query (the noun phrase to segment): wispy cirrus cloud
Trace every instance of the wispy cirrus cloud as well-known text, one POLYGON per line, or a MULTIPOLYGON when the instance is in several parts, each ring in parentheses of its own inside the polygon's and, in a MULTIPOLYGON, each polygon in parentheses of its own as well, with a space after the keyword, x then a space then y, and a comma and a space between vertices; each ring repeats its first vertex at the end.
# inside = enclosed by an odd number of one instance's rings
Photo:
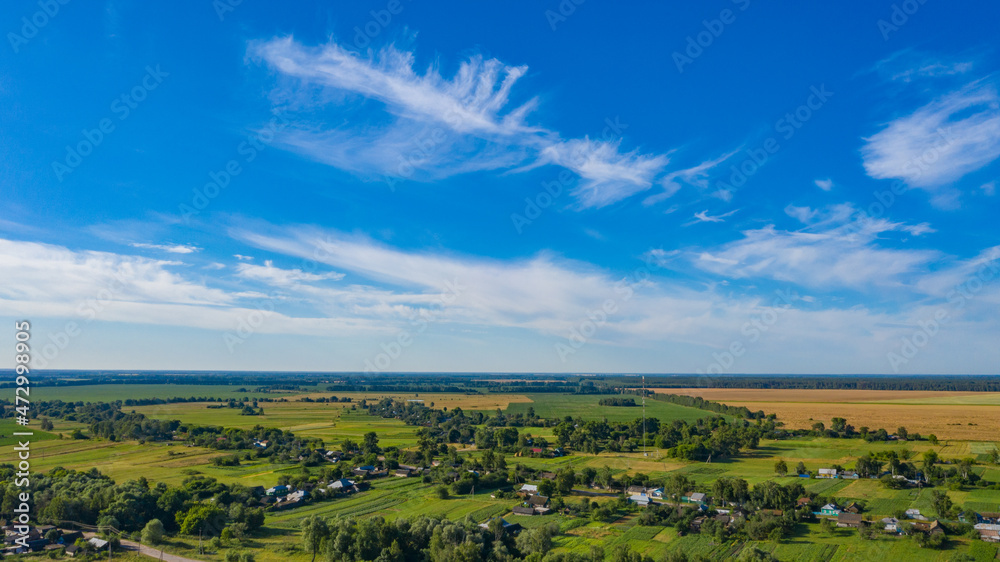
POLYGON ((443 77, 435 64, 418 73, 414 53, 387 46, 365 57, 333 42, 310 48, 288 37, 250 43, 249 53, 275 70, 284 81, 275 94, 286 105, 285 112, 297 115, 293 125, 279 134, 277 144, 313 159, 365 177, 426 181, 479 170, 510 170, 516 172, 547 164, 562 166, 581 176, 581 183, 573 192, 583 207, 601 207, 649 189, 668 161, 667 156, 620 150, 620 141, 595 141, 588 138, 564 139, 558 132, 528 123, 526 118, 538 105, 534 97, 518 105, 512 102, 512 88, 528 71, 526 66, 512 66, 476 55, 465 60, 451 79, 443 77), (357 100, 378 102, 378 107, 357 100))
POLYGON ((336 272, 320 273, 306 272, 298 268, 286 269, 275 267, 272 260, 266 260, 263 265, 256 265, 248 263, 237 263, 237 274, 244 278, 263 282, 277 286, 287 286, 298 283, 305 283, 332 280, 338 281, 344 278, 344 274, 336 272))
POLYGON ((136 248, 149 249, 153 249, 163 251, 168 253, 183 254, 189 254, 201 251, 203 249, 194 245, 182 244, 162 244, 140 243, 132 243, 129 245, 136 248))
POLYGON ((934 191, 944 188, 968 174, 984 167, 1000 157, 1000 100, 995 83, 991 80, 979 80, 937 98, 909 114, 890 121, 878 133, 866 138, 862 151, 864 167, 869 176, 878 179, 900 179, 912 187, 934 191))
POLYGON ((736 213, 740 209, 736 209, 719 215, 708 215, 708 210, 706 210, 694 213, 694 219, 685 224, 685 226, 700 223, 724 223, 726 218, 736 213))
POLYGON ((772 224, 762 228, 742 231, 742 238, 715 248, 698 253, 691 259, 694 266, 703 270, 733 278, 766 278, 819 289, 846 288, 863 291, 877 287, 899 287, 909 283, 942 255, 936 251, 882 247, 877 242, 879 235, 900 231, 915 236, 933 232, 928 224, 912 225, 858 216, 852 206, 840 205, 821 211, 792 206, 786 207, 786 213, 808 225, 804 229, 791 231, 777 229, 772 224))
POLYGON ((664 175, 659 181, 663 189, 660 193, 649 196, 643 201, 643 205, 653 205, 671 197, 682 188, 681 182, 703 189, 709 188, 709 180, 711 171, 740 151, 737 149, 708 160, 691 167, 672 171, 664 175))

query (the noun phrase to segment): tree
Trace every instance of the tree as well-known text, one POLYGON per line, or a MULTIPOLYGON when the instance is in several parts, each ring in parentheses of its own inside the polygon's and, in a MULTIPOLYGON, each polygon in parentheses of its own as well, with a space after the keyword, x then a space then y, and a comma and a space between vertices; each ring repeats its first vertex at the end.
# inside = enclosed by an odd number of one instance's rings
POLYGON ((376 432, 372 431, 366 433, 363 439, 362 452, 365 454, 377 454, 381 451, 378 445, 378 438, 376 432))
POLYGON ((158 545, 162 542, 165 530, 162 522, 158 519, 151 519, 145 526, 142 531, 142 542, 151 545, 158 545))
POLYGON ((439 499, 448 499, 449 495, 449 489, 445 486, 439 486, 436 490, 436 494, 439 499))
POLYGON ((908 437, 908 432, 905 427, 901 426, 896 429, 897 430, 896 434, 898 438, 902 440, 906 440, 908 437))
POLYGON ((597 481, 604 487, 610 489, 612 484, 613 478, 611 468, 607 465, 603 465, 600 470, 597 477, 597 481))
POLYGON ((330 530, 325 520, 315 515, 303 519, 300 524, 302 532, 302 543, 305 551, 312 554, 312 560, 314 562, 317 554, 325 538, 330 534, 330 530))
POLYGON ((776 527, 768 534, 768 539, 776 544, 780 544, 783 538, 783 535, 781 527, 776 527))
POLYGON ((870 454, 866 454, 857 459, 855 468, 861 477, 867 478, 878 474, 881 469, 882 463, 874 458, 870 454))
POLYGON ((932 490, 932 505, 940 518, 950 518, 953 510, 953 503, 947 493, 936 490, 932 490))
POLYGON ((819 525, 821 531, 827 534, 833 534, 834 528, 832 524, 830 519, 826 518, 821 518, 819 525))
POLYGON ((927 438, 928 442, 933 445, 937 445, 938 443, 938 439, 936 435, 934 434, 929 434, 927 438))
POLYGON ((971 471, 975 461, 975 459, 969 457, 961 459, 958 463, 958 470, 964 480, 968 480, 970 476, 971 471))
POLYGON ((202 533, 209 536, 219 535, 224 527, 226 520, 226 512, 220 508, 206 504, 196 504, 189 509, 187 513, 178 513, 180 529, 181 533, 189 535, 198 535, 202 533))
POLYGON ((538 488, 539 494, 548 497, 553 496, 556 490, 556 487, 553 481, 544 479, 539 483, 538 488))
POLYGON ((923 453, 923 464, 925 471, 931 468, 938 461, 939 457, 936 451, 928 450, 923 453))
POLYGON ((774 472, 780 476, 785 476, 788 471, 787 463, 783 460, 778 460, 774 466, 774 472))
POLYGON ((638 553, 630 549, 628 545, 624 544, 619 544, 612 550, 610 558, 611 562, 642 562, 642 556, 638 553))
POLYGON ((519 551, 525 555, 530 555, 536 553, 543 555, 552 549, 552 538, 558 530, 558 524, 551 523, 539 527, 522 531, 518 536, 516 540, 516 545, 519 551))
POLYGON ((803 475, 808 473, 808 471, 806 467, 802 461, 800 461, 796 466, 796 473, 800 475, 803 475))
POLYGON ((559 472, 557 479, 557 487, 560 494, 565 495, 569 495, 576 483, 576 475, 572 468, 567 468, 559 472))

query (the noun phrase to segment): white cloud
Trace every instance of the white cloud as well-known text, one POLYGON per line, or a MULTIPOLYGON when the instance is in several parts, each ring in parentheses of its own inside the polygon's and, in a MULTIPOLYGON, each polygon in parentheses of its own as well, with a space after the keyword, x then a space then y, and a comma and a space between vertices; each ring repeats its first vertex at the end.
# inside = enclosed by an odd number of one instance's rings
POLYGON ((314 282, 328 280, 340 280, 344 277, 343 273, 330 272, 321 274, 304 272, 300 269, 283 269, 274 266, 272 260, 266 260, 263 266, 246 263, 237 264, 237 274, 246 279, 258 281, 277 286, 289 286, 305 282, 314 282))
POLYGON ((720 215, 714 216, 707 215, 708 210, 697 212, 694 215, 695 220, 685 224, 689 225, 701 222, 720 223, 725 221, 724 219, 736 213, 740 209, 737 209, 720 215))
POLYGON ((833 207, 822 213, 810 209, 789 206, 786 212, 802 221, 812 223, 808 229, 799 231, 782 231, 772 226, 744 231, 742 238, 698 255, 693 264, 700 269, 735 278, 766 278, 817 288, 849 288, 863 291, 875 287, 898 287, 908 283, 941 255, 937 251, 884 248, 875 243, 881 233, 906 232, 914 236, 934 231, 927 224, 910 225, 850 216, 846 206, 833 207))
POLYGON ((910 114, 891 121, 882 130, 868 138, 862 149, 865 170, 871 177, 879 179, 901 179, 911 186, 930 190, 940 188, 994 161, 1000 154, 1000 99, 995 88, 991 83, 979 81, 937 99, 910 114))
POLYGON ((142 243, 131 243, 130 246, 138 248, 159 250, 170 253, 183 254, 188 254, 201 251, 203 249, 196 246, 180 244, 178 245, 166 245, 142 243))
POLYGON ((652 186, 653 178, 662 171, 669 160, 664 156, 654 156, 642 155, 635 151, 623 154, 619 150, 617 142, 592 141, 588 138, 555 143, 545 148, 541 151, 541 160, 562 166, 575 172, 586 180, 573 191, 584 207, 602 207, 629 197, 652 186))
POLYGON ((981 185, 980 189, 985 195, 989 196, 993 196, 995 193, 996 181, 991 181, 993 182, 988 182, 981 185))
POLYGON ((714 169, 737 153, 738 149, 713 159, 705 161, 695 166, 670 172, 663 177, 659 183, 663 186, 663 191, 648 197, 643 201, 643 205, 652 205, 671 197, 683 187, 677 180, 681 180, 690 185, 706 190, 709 186, 708 180, 710 171, 714 169))
POLYGON ((824 191, 830 191, 834 185, 832 180, 828 178, 824 179, 816 179, 814 183, 819 188, 824 191))
MULTIPOLYGON (((235 329, 250 314, 259 314, 259 301, 272 298, 259 292, 245 291, 228 292, 190 280, 170 270, 179 263, 97 251, 75 251, 56 245, 0 239, 0 267, 5 273, 4 283, 0 285, 0 308, 11 314, 33 318, 44 317, 71 318, 84 327, 94 321, 191 327, 222 331, 235 329)), ((271 312, 266 322, 257 328, 259 332, 327 335, 334 334, 373 333, 387 330, 385 325, 370 319, 342 314, 322 317, 292 317, 280 312, 271 312)))
POLYGON ((544 164, 560 165, 578 174, 583 182, 573 191, 584 207, 601 207, 648 189, 669 160, 664 156, 621 151, 618 142, 564 139, 556 132, 526 123, 526 117, 537 105, 534 98, 512 107, 510 95, 515 84, 526 74, 527 66, 509 66, 497 60, 474 56, 464 61, 451 79, 443 78, 435 64, 422 73, 414 71, 415 54, 388 46, 369 56, 359 56, 333 41, 311 49, 289 37, 251 43, 250 53, 277 71, 286 83, 278 88, 276 97, 287 102, 283 112, 293 116, 293 124, 278 134, 277 144, 313 159, 371 179, 427 181, 478 170, 513 169, 520 172, 544 164), (358 100, 374 100, 383 105, 377 108, 358 100), (375 115, 384 110, 386 119, 375 115))

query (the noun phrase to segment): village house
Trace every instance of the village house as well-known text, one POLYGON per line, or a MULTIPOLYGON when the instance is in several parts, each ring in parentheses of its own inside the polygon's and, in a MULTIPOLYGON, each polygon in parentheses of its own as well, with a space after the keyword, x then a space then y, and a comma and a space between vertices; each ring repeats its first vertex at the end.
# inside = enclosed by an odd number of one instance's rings
POLYGON ((550 512, 549 503, 549 497, 538 495, 534 495, 529 497, 526 503, 532 508, 536 514, 544 514, 550 512))
POLYGON ((642 507, 647 507, 650 503, 650 499, 648 495, 644 494, 634 494, 630 496, 628 501, 642 507))
POLYGON ((626 493, 631 494, 645 494, 647 489, 643 486, 633 485, 626 488, 626 493))
POLYGON ((557 476, 555 472, 549 472, 545 471, 547 472, 540 472, 538 476, 541 479, 551 480, 555 480, 557 476))
POLYGON ((266 490, 266 494, 269 496, 281 496, 286 494, 289 490, 288 486, 284 485, 277 485, 266 490))
POLYGON ((821 507, 820 514, 823 515, 834 516, 838 516, 842 511, 838 505, 834 503, 829 503, 821 507))
POLYGON ((1000 542, 1000 524, 992 523, 978 523, 973 526, 979 534, 981 540, 988 542, 1000 542))
POLYGON ((526 495, 533 495, 538 493, 538 489, 537 485, 531 484, 525 484, 520 488, 519 492, 526 495))
POLYGON ((703 503, 706 499, 706 494, 698 492, 688 494, 688 501, 692 503, 703 503))
POLYGON ((861 515, 856 513, 841 512, 837 517, 837 527, 844 527, 857 528, 861 527, 864 523, 861 515))
POLYGON ((655 499, 662 499, 664 496, 664 492, 663 488, 655 488, 647 491, 648 495, 655 499))
POLYGON ((905 513, 907 518, 920 520, 925 521, 928 519, 919 512, 919 509, 906 509, 905 513))
POLYGON ((341 492, 352 491, 355 484, 355 482, 351 480, 340 478, 342 479, 334 480, 327 485, 327 489, 331 489, 336 492, 341 492))
POLYGON ((943 527, 937 519, 932 521, 921 521, 914 523, 912 528, 913 530, 925 533, 929 535, 933 535, 944 534, 944 530, 943 527))
POLYGON ((882 518, 881 521, 884 527, 884 530, 888 532, 898 533, 900 531, 899 520, 893 517, 882 518))
POLYGON ((516 515, 531 516, 535 515, 534 507, 522 506, 514 506, 512 512, 516 515))
POLYGON ((862 506, 855 502, 852 502, 846 506, 843 511, 850 513, 857 514, 861 513, 863 510, 862 506))
POLYGON ((837 470, 832 468, 820 468, 817 473, 817 478, 837 478, 837 470))

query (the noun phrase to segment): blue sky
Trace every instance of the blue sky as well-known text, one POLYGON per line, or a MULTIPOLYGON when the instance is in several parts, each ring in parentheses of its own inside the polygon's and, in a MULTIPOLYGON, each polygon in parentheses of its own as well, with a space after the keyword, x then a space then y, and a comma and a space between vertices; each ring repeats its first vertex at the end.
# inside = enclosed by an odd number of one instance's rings
POLYGON ((171 3, 24 1, 4 2, 0 89, 0 317, 33 321, 36 368, 723 373, 997 373, 1000 246, 996 185, 1000 175, 1000 79, 995 26, 1000 7, 925 1, 808 5, 741 0, 687 5, 558 1, 489 3, 413 2, 297 2, 288 7, 225 0, 171 3))

